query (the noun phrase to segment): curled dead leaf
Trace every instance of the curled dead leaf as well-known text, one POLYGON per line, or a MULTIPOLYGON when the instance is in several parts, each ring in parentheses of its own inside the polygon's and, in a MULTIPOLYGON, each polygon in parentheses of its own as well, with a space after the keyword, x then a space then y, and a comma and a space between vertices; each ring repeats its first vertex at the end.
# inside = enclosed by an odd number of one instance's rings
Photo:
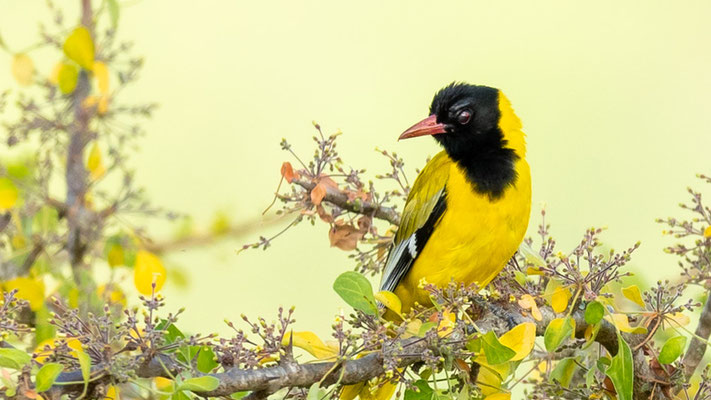
POLYGON ((342 250, 347 251, 353 250, 357 247, 357 242, 362 238, 365 232, 364 232, 349 224, 342 224, 335 223, 329 232, 329 239, 332 247, 337 247, 342 250))
POLYGON ((284 162, 281 167, 281 174, 288 183, 293 183, 291 182, 295 179, 301 178, 299 173, 294 171, 292 165, 288 162, 284 162))
POLYGON ((313 204, 318 206, 326 195, 326 187, 323 183, 319 183, 312 189, 310 195, 311 201, 313 204))

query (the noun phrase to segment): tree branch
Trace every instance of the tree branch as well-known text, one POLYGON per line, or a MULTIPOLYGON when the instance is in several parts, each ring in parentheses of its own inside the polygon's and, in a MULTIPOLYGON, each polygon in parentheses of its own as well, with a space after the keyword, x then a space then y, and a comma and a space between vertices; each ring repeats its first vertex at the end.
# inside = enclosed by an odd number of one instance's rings
MULTIPOLYGON (((371 216, 388 222, 394 225, 399 225, 400 221, 399 213, 393 207, 382 207, 378 204, 358 199, 357 201, 349 201, 347 194, 339 190, 326 186, 326 195, 322 199, 342 209, 352 212, 371 216)), ((316 185, 316 183, 303 179, 295 179, 291 182, 300 186, 310 192, 316 185)))
POLYGON ((707 346, 706 341, 702 341, 699 337, 707 340, 711 334, 711 291, 703 308, 700 315, 698 325, 695 331, 696 337, 693 337, 686 353, 682 361, 686 382, 693 375, 704 356, 707 346))
MULTIPOLYGON (((394 340, 385 344, 380 351, 373 352, 361 358, 336 362, 319 362, 299 364, 292 361, 283 361, 277 366, 255 369, 247 369, 233 368, 221 373, 208 374, 220 380, 219 386, 211 392, 195 392, 204 396, 226 396, 236 392, 248 391, 270 394, 282 388, 291 387, 306 388, 317 382, 321 382, 324 387, 337 383, 344 384, 362 383, 385 374, 384 360, 387 355, 396 356, 400 368, 425 360, 426 349, 438 354, 442 351, 424 340, 417 338, 394 340), (408 348, 408 356, 398 356, 394 349, 408 348)), ((523 317, 516 305, 504 304, 489 305, 488 311, 477 321, 477 327, 483 332, 492 330, 499 333, 507 331, 512 320, 517 323, 532 322, 536 324, 536 334, 541 337, 551 320, 557 317, 550 307, 540 307, 543 317, 542 321, 536 321, 529 317, 523 317)), ((135 372, 141 378, 169 377, 168 372, 175 374, 179 372, 179 367, 166 356, 162 355, 140 364, 135 372)), ((83 382, 80 370, 61 373, 51 391, 55 395, 76 393, 83 391, 83 383, 65 384, 69 382, 83 382)), ((595 340, 612 354, 617 352, 616 328, 611 324, 603 320, 598 334, 595 340)), ((110 381, 110 368, 103 366, 96 366, 92 371, 92 385, 110 381)), ((582 338, 588 326, 584 319, 584 310, 579 310, 572 314, 576 322, 576 337, 582 338)), ((454 331, 450 337, 452 346, 462 350, 466 344, 464 332, 454 331)), ((639 397, 635 392, 635 398, 649 398, 649 393, 644 397, 639 397)), ((636 380, 641 378, 638 373, 636 380)))

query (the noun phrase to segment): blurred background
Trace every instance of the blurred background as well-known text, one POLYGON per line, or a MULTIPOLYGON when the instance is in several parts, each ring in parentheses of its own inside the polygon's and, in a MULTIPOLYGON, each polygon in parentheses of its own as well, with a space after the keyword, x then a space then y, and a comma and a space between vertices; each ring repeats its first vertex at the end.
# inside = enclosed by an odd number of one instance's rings
MULTIPOLYGON (((643 241, 631 264, 646 283, 678 276, 676 260, 661 251, 672 242, 653 219, 680 214, 676 204, 686 199, 685 187, 697 184, 695 173, 708 173, 711 144, 711 51, 710 1, 591 2, 377 1, 341 2, 319 1, 180 1, 122 1, 119 38, 135 41, 135 52, 147 58, 139 83, 120 95, 127 100, 159 102, 159 111, 145 125, 148 133, 131 162, 154 204, 191 216, 197 227, 208 227, 220 213, 233 224, 250 224, 245 236, 203 248, 189 247, 168 254, 164 261, 169 271, 165 292, 169 310, 187 306, 181 325, 187 331, 227 332, 222 318, 238 319, 240 314, 272 316, 279 305, 296 305, 297 328, 326 333, 334 316, 344 304, 330 288, 336 275, 354 266, 343 251, 328 246, 327 226, 303 224, 281 236, 268 251, 253 250, 235 254, 240 245, 275 233, 284 227, 273 214, 261 217, 279 181, 282 161, 294 161, 278 147, 282 136, 289 139, 297 153, 308 159, 312 154, 313 119, 328 133, 343 130, 338 146, 346 164, 376 173, 388 171, 388 164, 373 148, 391 149, 404 157, 410 175, 439 149, 433 140, 395 141, 403 130, 426 115, 434 91, 454 80, 500 87, 514 104, 527 132, 534 187, 530 234, 535 234, 542 206, 562 249, 573 248, 586 227, 606 226, 605 245, 618 249, 643 241)), ((37 41, 37 22, 49 18, 44 1, 0 0, 0 33, 9 47, 20 49, 37 41)), ((0 89, 17 89, 10 71, 11 53, 0 53, 0 89)), ((144 222, 156 239, 169 239, 178 227, 161 219, 144 222)), ((34 63, 46 75, 58 60, 54 54, 46 60, 39 53, 34 63)), ((77 2, 60 2, 70 20, 78 15, 77 2)))

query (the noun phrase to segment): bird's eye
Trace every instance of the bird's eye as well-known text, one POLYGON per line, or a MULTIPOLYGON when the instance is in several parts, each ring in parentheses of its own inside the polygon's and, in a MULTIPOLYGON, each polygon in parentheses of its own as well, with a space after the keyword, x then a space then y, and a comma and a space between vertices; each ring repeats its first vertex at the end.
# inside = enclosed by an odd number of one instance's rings
POLYGON ((457 115, 457 120, 459 124, 463 125, 467 124, 470 120, 472 115, 470 111, 466 110, 462 110, 464 111, 460 111, 457 115))

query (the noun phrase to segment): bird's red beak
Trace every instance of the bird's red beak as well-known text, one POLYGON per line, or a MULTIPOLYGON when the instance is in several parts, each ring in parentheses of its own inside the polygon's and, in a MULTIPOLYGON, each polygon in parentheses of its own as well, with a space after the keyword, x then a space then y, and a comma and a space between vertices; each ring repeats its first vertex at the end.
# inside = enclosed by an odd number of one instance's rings
POLYGON ((414 125, 401 134, 398 140, 427 135, 432 135, 444 133, 446 132, 445 125, 441 123, 437 123, 436 117, 437 116, 433 114, 414 125))

